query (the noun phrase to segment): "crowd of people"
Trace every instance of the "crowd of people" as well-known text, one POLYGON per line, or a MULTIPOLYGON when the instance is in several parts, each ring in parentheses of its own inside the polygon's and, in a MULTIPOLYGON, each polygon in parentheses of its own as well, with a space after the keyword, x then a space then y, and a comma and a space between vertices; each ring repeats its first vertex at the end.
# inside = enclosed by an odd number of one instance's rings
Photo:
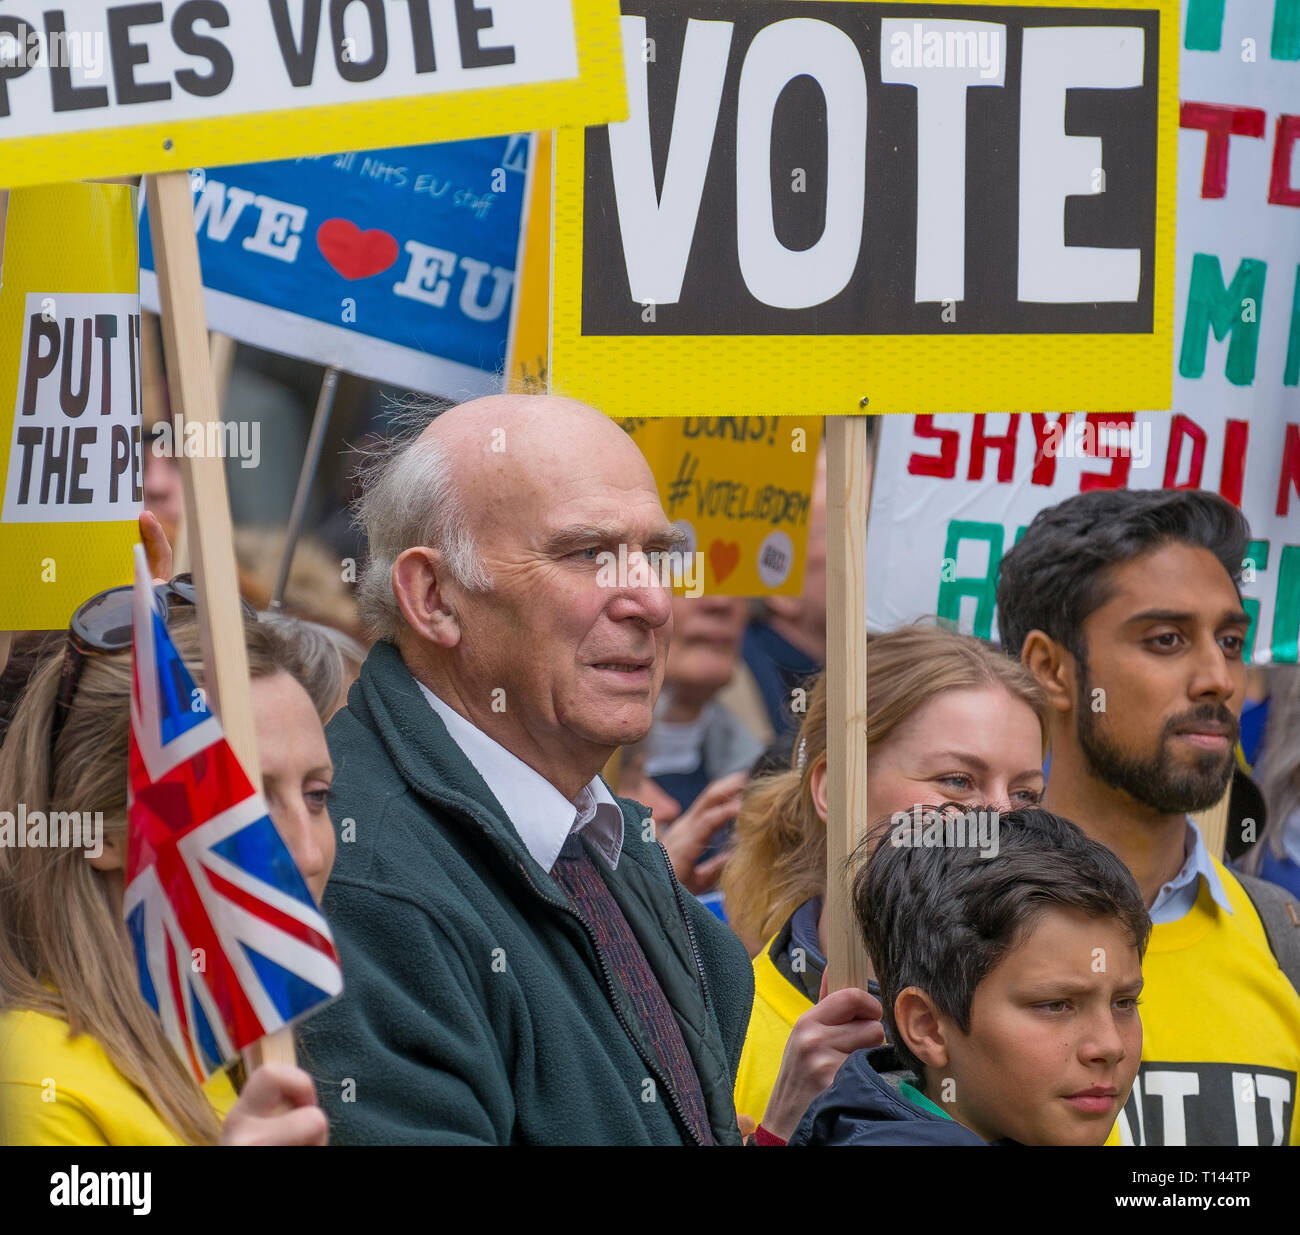
MULTIPOLYGON (((824 458, 818 466, 802 595, 755 602, 596 582, 600 554, 667 552, 681 544, 634 440, 598 410, 551 396, 497 396, 453 407, 372 457, 355 511, 367 545, 356 626, 247 610, 244 625, 263 785, 271 817, 336 935, 345 992, 296 1028, 298 1065, 234 1066, 197 1085, 142 996, 122 915, 131 657, 84 650, 61 631, 20 647, 0 679, 0 807, 93 803, 107 821, 102 852, 0 846, 0 1143, 13 1144, 1095 1144, 1300 1144, 1300 909, 1300 669, 1250 669, 1252 622, 1239 590, 1250 530, 1230 502, 1201 490, 1090 491, 1041 512, 1003 561, 997 595, 1000 647, 926 621, 871 636, 867 650, 867 808, 849 867, 830 871, 827 712, 824 458), (867 955, 867 987, 830 988, 826 881, 841 880, 867 955), (1192 820, 1254 771, 1256 814, 1229 818, 1228 866, 1192 820), (1249 769, 1239 740, 1242 708, 1267 695, 1269 721, 1249 769)), ((178 651, 198 683, 203 669, 191 589, 173 580, 166 528, 148 513, 140 524, 178 651)))

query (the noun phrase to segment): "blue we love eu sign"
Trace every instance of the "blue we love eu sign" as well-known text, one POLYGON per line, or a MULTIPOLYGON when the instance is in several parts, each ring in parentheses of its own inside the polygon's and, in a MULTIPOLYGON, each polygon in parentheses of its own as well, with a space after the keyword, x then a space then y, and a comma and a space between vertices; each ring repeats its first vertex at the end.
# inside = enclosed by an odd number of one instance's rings
MULTIPOLYGON (((511 320, 531 138, 520 135, 192 170, 191 183, 208 327, 252 344, 423 393, 463 399, 500 390, 511 320)), ((148 219, 141 217, 141 304, 156 311, 158 296, 148 219)))

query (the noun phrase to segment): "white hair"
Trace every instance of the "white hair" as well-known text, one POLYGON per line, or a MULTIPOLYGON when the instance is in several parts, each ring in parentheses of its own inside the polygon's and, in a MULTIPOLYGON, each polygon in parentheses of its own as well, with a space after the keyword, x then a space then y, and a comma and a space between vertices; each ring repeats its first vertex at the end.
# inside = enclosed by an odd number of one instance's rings
POLYGON ((395 641, 404 621, 392 588, 392 571, 398 556, 412 546, 425 545, 440 552, 453 579, 466 591, 482 593, 493 587, 469 530, 465 502, 453 476, 446 446, 438 440, 419 437, 423 428, 438 414, 425 405, 407 408, 401 419, 415 428, 372 454, 360 470, 363 489, 353 516, 367 537, 370 558, 359 580, 357 598, 362 620, 377 638, 395 641))

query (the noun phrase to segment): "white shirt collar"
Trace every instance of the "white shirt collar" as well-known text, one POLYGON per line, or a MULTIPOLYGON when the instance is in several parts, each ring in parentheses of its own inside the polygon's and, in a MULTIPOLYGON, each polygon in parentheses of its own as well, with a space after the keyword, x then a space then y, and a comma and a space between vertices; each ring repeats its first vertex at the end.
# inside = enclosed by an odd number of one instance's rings
POLYGON ((445 703, 417 679, 418 686, 447 729, 450 736, 480 774, 534 860, 549 874, 569 834, 581 830, 612 870, 617 868, 625 835, 622 809, 599 776, 584 786, 572 802, 540 774, 445 703))

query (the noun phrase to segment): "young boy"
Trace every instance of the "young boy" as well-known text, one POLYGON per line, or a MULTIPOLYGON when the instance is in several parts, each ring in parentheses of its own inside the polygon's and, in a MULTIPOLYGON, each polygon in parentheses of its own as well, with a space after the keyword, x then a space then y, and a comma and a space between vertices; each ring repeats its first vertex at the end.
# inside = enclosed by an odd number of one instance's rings
POLYGON ((1023 809, 996 816, 997 846, 993 856, 974 846, 912 847, 887 830, 854 881, 854 909, 880 982, 890 1045, 851 1054, 831 1086, 807 1111, 789 1144, 1017 1144, 1100 1145, 1105 1141, 1130 1091, 1141 1056, 1142 1030, 1137 1005, 1150 922, 1133 878, 1119 858, 1068 821, 1040 809, 1023 809))

